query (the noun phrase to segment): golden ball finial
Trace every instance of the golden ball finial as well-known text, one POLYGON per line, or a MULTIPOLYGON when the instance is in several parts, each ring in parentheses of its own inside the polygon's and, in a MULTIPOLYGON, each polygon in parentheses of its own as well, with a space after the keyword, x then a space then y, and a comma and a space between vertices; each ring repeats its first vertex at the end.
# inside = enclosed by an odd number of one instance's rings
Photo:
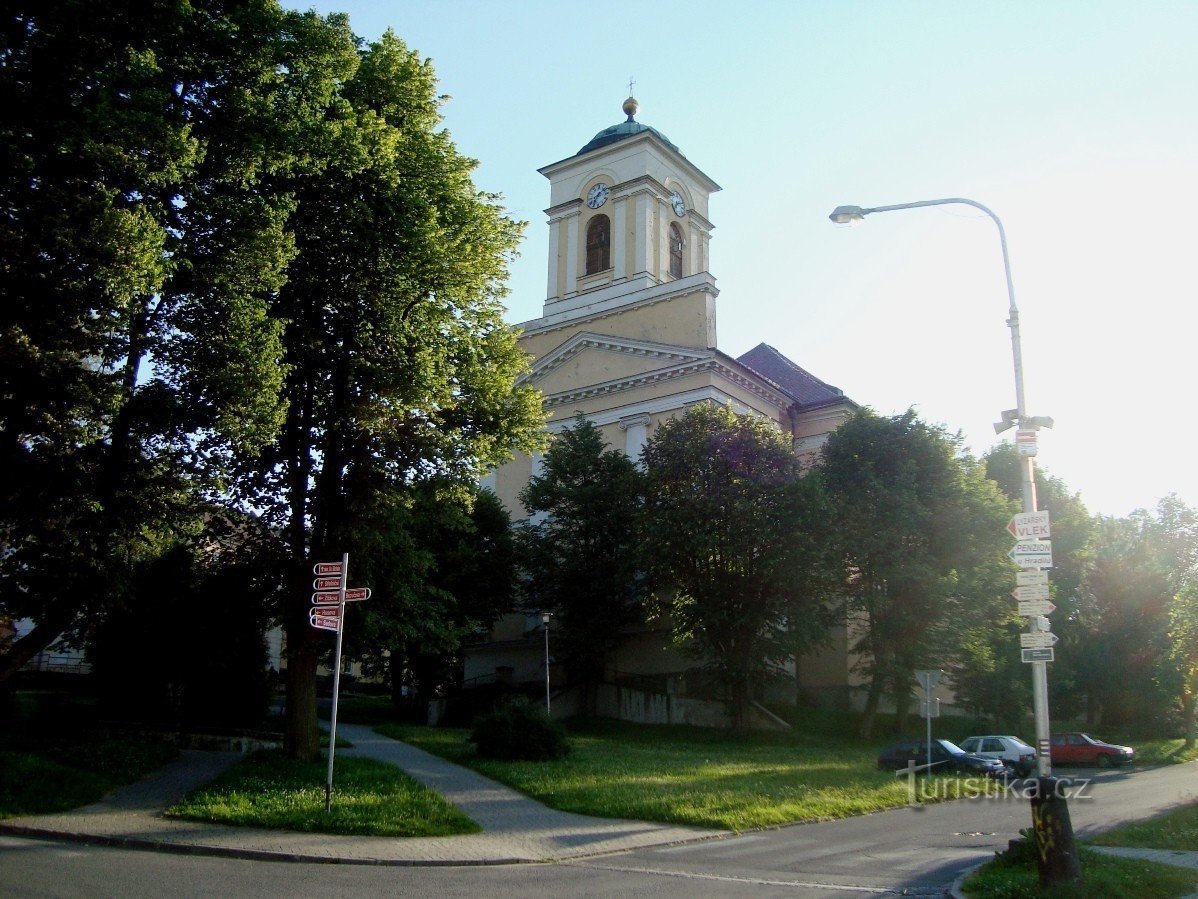
POLYGON ((639 103, 634 97, 630 96, 624 102, 622 106, 623 112, 631 119, 639 110, 639 103))

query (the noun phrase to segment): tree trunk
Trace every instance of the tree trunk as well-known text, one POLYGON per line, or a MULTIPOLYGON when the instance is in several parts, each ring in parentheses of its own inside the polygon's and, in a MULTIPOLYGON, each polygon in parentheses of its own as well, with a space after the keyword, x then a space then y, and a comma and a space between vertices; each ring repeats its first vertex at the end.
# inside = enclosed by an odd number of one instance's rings
POLYGON ((866 702, 859 728, 859 735, 862 740, 868 740, 872 738, 873 731, 878 707, 883 690, 883 678, 875 672, 871 679, 866 702))
POLYGON ((910 692, 901 686, 896 686, 894 694, 894 698, 896 713, 896 733, 900 736, 906 734, 908 724, 910 716, 910 692))
POLYGON ((73 608, 68 612, 61 612, 50 617, 33 628, 30 632, 13 643, 9 650, 0 656, 0 687, 4 686, 24 665, 61 635, 71 623, 75 612, 73 608))

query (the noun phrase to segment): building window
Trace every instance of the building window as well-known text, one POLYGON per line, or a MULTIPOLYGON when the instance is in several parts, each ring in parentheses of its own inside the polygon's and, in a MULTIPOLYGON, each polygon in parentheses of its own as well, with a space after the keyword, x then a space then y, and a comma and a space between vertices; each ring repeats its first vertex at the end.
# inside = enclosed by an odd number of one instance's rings
POLYGON ((675 278, 681 278, 683 274, 683 240, 682 231, 676 223, 671 223, 669 229, 669 273, 675 278))
POLYGON ((589 275, 602 271, 611 267, 610 258, 610 221, 606 215, 600 214, 592 217, 587 227, 586 238, 586 264, 585 273, 589 275))

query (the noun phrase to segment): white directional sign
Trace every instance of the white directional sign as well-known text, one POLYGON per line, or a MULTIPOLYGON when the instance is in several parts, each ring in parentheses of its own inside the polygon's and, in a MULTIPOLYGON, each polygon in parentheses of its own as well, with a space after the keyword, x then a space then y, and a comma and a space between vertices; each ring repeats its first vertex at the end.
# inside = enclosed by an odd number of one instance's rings
POLYGON ((1008 531, 1018 540, 1046 540, 1051 537, 1050 518, 1047 509, 1038 512, 1020 513, 1013 516, 1007 527, 1008 531))
POLYGON ((1052 567, 1052 546, 1050 541, 1021 541, 1016 543, 1008 555, 1019 566, 1025 568, 1043 568, 1052 567))
POLYGON ((1058 641, 1058 636, 1049 632, 1034 632, 1030 633, 1020 633, 1020 640, 1021 648, 1035 649, 1042 648, 1052 648, 1058 641))
POLYGON ((1010 594, 1018 601, 1041 600, 1047 600, 1050 596, 1050 591, 1048 585, 1032 585, 1018 587, 1010 594))
POLYGON ((1049 577, 1047 572, 1033 569, 1020 571, 1016 573, 1016 582, 1019 587, 1042 585, 1048 585, 1049 581, 1049 577))
POLYGON ((1018 601, 1018 614, 1022 616, 1029 617, 1046 616, 1051 614, 1057 607, 1050 601, 1046 599, 1040 600, 1018 601))

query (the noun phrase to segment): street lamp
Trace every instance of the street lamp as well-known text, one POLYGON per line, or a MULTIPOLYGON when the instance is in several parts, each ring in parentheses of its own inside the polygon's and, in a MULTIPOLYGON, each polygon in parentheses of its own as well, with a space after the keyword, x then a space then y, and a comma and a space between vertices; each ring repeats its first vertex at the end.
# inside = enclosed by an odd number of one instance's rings
POLYGON ((544 657, 545 673, 545 703, 547 716, 550 716, 550 667, 549 644, 549 622, 552 614, 548 612, 544 612, 541 617, 544 631, 544 645, 545 653, 544 657))
MULTIPOLYGON (((876 213, 944 205, 966 205, 980 210, 994 222, 998 230, 1009 302, 1009 317, 1007 323, 1011 331, 1016 393, 1016 408, 1002 412, 1000 421, 994 425, 999 434, 1012 426, 1018 426, 1017 443, 1020 449, 1022 508, 1025 513, 1037 512, 1037 501, 1034 477, 1034 462, 1036 433, 1041 427, 1053 427, 1053 419, 1046 416, 1028 416, 1026 410, 1018 311, 1015 299, 1005 230, 998 216, 983 204, 967 198, 943 198, 875 207, 839 206, 828 216, 835 224, 851 224, 863 220, 865 216, 876 213)), ((1038 772, 1041 779, 1051 774, 1050 735, 1046 661, 1032 661, 1033 700, 1037 746, 1038 772)), ((1068 833, 1068 851, 1072 854, 1072 833, 1066 810, 1063 817, 1068 833)), ((1040 819, 1034 815, 1038 842, 1043 847, 1047 841, 1040 832, 1040 819)), ((1033 633, 1044 629, 1034 619, 1028 626, 1033 633)), ((1076 870, 1076 855, 1072 864, 1076 870)))

